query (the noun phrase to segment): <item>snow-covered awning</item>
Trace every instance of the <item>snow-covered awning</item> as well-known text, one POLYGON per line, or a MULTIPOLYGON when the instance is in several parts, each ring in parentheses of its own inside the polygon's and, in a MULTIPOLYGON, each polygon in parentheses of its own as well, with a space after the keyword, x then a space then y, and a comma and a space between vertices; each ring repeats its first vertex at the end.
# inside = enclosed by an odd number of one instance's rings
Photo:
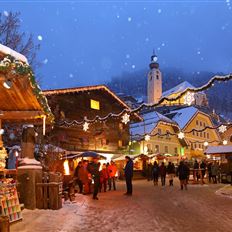
POLYGON ((221 146, 210 146, 205 150, 205 154, 219 154, 232 153, 232 146, 230 145, 227 146, 223 145, 221 146))

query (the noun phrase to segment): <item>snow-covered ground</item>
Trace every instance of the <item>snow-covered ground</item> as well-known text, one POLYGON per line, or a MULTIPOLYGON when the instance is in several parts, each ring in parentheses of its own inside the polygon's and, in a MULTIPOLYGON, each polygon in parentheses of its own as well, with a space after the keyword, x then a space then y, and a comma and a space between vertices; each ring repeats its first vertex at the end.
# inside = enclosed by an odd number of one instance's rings
POLYGON ((231 198, 232 200, 232 185, 227 185, 223 187, 216 191, 216 194, 219 195, 231 198))
POLYGON ((77 195, 75 204, 65 204, 62 209, 56 211, 48 210, 24 210, 23 213, 24 218, 22 222, 11 225, 11 232, 77 232, 82 231, 93 232, 117 232, 115 231, 126 232, 152 231, 159 232, 180 232, 184 231, 191 232, 232 232, 232 199, 216 195, 215 192, 224 185, 190 185, 187 191, 180 191, 177 181, 174 187, 154 187, 151 183, 144 180, 134 181, 134 195, 130 197, 123 195, 125 184, 124 182, 118 182, 118 190, 99 194, 99 201, 92 200, 91 196, 77 195))

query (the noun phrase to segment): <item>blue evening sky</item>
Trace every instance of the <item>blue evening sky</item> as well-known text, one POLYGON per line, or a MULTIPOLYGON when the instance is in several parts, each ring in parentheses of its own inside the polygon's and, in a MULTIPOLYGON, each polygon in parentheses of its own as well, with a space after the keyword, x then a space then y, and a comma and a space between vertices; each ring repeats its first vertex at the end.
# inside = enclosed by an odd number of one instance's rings
POLYGON ((194 0, 190 1, 123 1, 14 1, 0 1, 1 12, 17 11, 21 12, 22 30, 34 34, 36 40, 42 44, 38 56, 39 60, 43 62, 43 66, 36 71, 42 78, 42 89, 72 87, 86 85, 101 84, 124 72, 135 72, 148 67, 153 47, 158 55, 161 68, 166 67, 175 67, 194 72, 207 71, 223 72, 228 73, 232 71, 232 4, 231 0, 209 1, 194 0))

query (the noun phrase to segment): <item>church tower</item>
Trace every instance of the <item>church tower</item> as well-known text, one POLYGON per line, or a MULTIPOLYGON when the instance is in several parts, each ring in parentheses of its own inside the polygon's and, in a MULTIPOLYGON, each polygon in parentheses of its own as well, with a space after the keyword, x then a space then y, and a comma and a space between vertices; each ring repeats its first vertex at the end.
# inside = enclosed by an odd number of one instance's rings
POLYGON ((150 70, 148 74, 148 78, 147 93, 147 102, 153 104, 158 102, 162 96, 162 75, 159 69, 159 65, 157 62, 157 57, 154 52, 153 55, 151 57, 151 62, 149 66, 150 68, 150 70))

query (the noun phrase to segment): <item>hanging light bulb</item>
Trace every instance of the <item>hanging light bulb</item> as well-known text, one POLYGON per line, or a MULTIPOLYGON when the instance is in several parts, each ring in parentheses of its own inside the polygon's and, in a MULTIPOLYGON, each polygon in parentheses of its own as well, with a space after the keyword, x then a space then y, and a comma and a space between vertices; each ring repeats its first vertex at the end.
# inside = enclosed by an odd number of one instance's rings
POLYGON ((149 141, 150 139, 150 135, 146 134, 148 135, 145 135, 145 141, 149 141))
POLYGON ((10 80, 6 80, 3 82, 3 86, 8 89, 10 89, 12 86, 12 82, 10 80))
POLYGON ((0 135, 3 135, 4 133, 4 129, 0 129, 0 135))
POLYGON ((206 141, 204 143, 205 148, 206 147, 210 144, 206 141))
POLYGON ((227 145, 228 143, 228 141, 227 140, 223 140, 223 145, 227 145))

